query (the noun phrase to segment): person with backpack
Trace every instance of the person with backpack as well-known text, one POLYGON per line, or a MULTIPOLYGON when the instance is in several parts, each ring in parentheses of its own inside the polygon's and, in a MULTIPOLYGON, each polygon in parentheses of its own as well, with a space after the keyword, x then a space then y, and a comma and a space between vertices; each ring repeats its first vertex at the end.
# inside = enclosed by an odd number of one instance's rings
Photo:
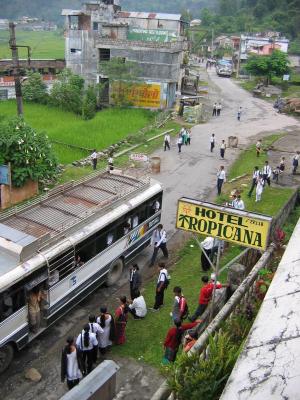
POLYGON ((185 331, 194 327, 201 321, 197 321, 190 323, 182 324, 182 322, 179 318, 179 320, 174 320, 174 326, 169 329, 167 333, 166 337, 164 341, 164 348, 165 350, 163 363, 167 363, 174 362, 176 359, 177 353, 182 340, 183 335, 185 331))
POLYGON ((78 381, 82 378, 81 365, 81 360, 79 355, 79 351, 77 351, 74 341, 74 337, 68 337, 66 346, 63 348, 61 358, 61 381, 64 382, 67 378, 67 384, 69 391, 80 382, 78 381))
POLYGON ((113 317, 111 314, 107 312, 107 307, 101 307, 100 310, 100 315, 97 319, 97 323, 99 324, 103 331, 99 333, 98 343, 100 355, 104 356, 108 349, 112 346, 113 342, 115 339, 115 322, 113 317))
MULTIPOLYGON (((89 321, 90 331, 91 332, 95 334, 98 341, 99 343, 99 337, 100 333, 103 333, 103 329, 100 326, 96 321, 96 319, 94 315, 90 315, 89 317, 89 321)), ((97 358, 98 348, 95 346, 93 350, 94 351, 93 360, 95 364, 97 360, 97 358)))
POLYGON ((155 303, 152 310, 155 311, 159 311, 159 308, 163 305, 164 299, 164 292, 165 290, 168 286, 170 281, 170 277, 166 268, 165 263, 161 262, 158 265, 159 270, 159 274, 156 286, 155 303))
POLYGON ((171 315, 174 321, 179 320, 183 321, 188 315, 188 307, 187 302, 185 298, 182 293, 182 289, 178 286, 174 287, 173 292, 175 296, 173 305, 173 309, 171 315))
POLYGON ((86 324, 81 332, 78 336, 76 342, 76 347, 80 352, 82 360, 82 367, 83 375, 87 375, 91 372, 94 360, 94 349, 98 344, 95 333, 90 332, 90 325, 86 324))

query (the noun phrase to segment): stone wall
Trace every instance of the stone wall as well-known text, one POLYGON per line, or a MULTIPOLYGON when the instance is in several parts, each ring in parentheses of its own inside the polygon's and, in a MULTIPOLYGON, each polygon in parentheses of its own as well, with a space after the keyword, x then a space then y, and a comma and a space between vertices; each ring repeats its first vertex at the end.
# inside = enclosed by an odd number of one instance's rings
POLYGON ((38 194, 38 183, 30 180, 24 186, 20 188, 10 187, 6 185, 0 185, 1 190, 0 195, 1 196, 0 200, 1 209, 4 209, 21 202, 30 198, 38 194))

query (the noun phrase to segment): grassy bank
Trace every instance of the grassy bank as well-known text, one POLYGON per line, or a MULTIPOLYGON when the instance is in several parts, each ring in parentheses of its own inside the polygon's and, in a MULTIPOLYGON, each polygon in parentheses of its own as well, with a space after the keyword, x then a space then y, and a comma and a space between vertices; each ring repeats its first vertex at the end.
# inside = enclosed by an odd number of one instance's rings
MULTIPOLYGON (((151 123, 155 117, 155 113, 148 110, 138 109, 115 109, 111 108, 98 112, 92 120, 85 121, 77 115, 43 105, 24 103, 24 118, 30 125, 38 131, 45 131, 51 140, 86 148, 91 149, 95 148, 100 150, 125 138, 127 135, 136 133, 140 129, 151 123)), ((89 152, 84 151, 59 144, 54 144, 54 148, 60 162, 66 164, 87 156, 89 152)), ((1 103, 0 113, 0 117, 8 117, 16 115, 16 105, 14 100, 1 103)))
MULTIPOLYGON (((200 252, 197 244, 192 238, 176 255, 177 262, 172 267, 170 271, 171 275, 171 282, 169 287, 165 293, 165 306, 157 313, 149 313, 144 321, 135 321, 129 318, 127 329, 127 343, 123 346, 114 347, 112 351, 115 354, 126 357, 132 357, 158 367, 160 366, 163 354, 163 343, 167 330, 172 324, 171 318, 169 314, 172 308, 173 298, 172 288, 177 285, 181 286, 188 301, 190 312, 194 312, 197 305, 198 295, 201 284, 201 276, 203 275, 200 265, 200 252)), ((261 203, 257 205, 252 197, 252 199, 245 198, 247 211, 256 211, 275 216, 288 199, 292 193, 292 189, 284 189, 277 187, 266 188, 263 194, 261 203)), ((256 154, 253 146, 241 154, 240 159, 235 162, 229 172, 229 176, 233 177, 245 172, 251 173, 253 165, 257 164, 256 154)), ((152 281, 145 285, 143 294, 145 298, 148 307, 153 306, 155 291, 156 277, 152 281)), ((236 245, 230 244, 221 259, 221 266, 223 266, 241 252, 242 248, 236 245)), ((264 145, 267 146, 276 140, 280 135, 274 135, 264 139, 264 145)), ((232 187, 231 184, 226 184, 225 189, 226 193, 223 200, 219 197, 218 201, 228 200, 229 194, 232 187)), ((263 153, 259 160, 259 166, 263 165, 267 155, 263 153)), ((226 281, 226 273, 222 273, 220 281, 226 281)), ((235 186, 240 186, 243 180, 235 181, 235 186)), ((251 175, 244 181, 249 182, 251 175)), ((292 225, 297 217, 294 215, 292 225)), ((292 230, 291 224, 289 230, 292 230)))
MULTIPOLYGON (((61 32, 57 31, 24 31, 16 29, 16 37, 18 45, 25 45, 31 47, 31 58, 36 58, 47 59, 51 58, 64 59, 64 51, 65 41, 63 36, 61 32)), ((11 58, 11 51, 8 44, 9 38, 9 34, 8 30, 0 31, 0 58, 11 58)), ((27 58, 27 48, 19 48, 19 58, 27 58)))

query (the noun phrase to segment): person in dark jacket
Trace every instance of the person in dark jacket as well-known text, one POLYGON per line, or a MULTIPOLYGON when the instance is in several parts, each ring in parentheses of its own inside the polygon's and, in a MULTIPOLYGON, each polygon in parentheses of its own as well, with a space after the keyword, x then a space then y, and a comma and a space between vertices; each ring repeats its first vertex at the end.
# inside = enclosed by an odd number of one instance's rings
POLYGON ((132 301, 136 296, 136 292, 140 290, 141 286, 141 276, 139 272, 139 268, 137 264, 134 264, 130 270, 130 294, 132 301))
POLYGON ((64 382, 67 378, 67 385, 70 390, 80 382, 78 381, 82 378, 81 363, 80 354, 75 345, 74 339, 72 337, 68 337, 66 346, 63 348, 61 358, 61 381, 64 382))

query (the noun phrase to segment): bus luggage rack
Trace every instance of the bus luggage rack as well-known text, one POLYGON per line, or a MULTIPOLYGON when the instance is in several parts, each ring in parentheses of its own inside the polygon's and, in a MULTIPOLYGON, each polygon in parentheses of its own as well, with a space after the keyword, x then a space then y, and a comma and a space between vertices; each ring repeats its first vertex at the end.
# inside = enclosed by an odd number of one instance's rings
POLYGON ((115 172, 111 173, 101 171, 92 174, 76 182, 71 182, 57 187, 27 205, 20 206, 6 212, 0 213, 0 223, 6 225, 19 231, 22 231, 43 241, 53 237, 76 225, 85 219, 97 213, 110 206, 115 202, 148 186, 150 180, 149 176, 137 179, 126 175, 122 175, 115 172))

